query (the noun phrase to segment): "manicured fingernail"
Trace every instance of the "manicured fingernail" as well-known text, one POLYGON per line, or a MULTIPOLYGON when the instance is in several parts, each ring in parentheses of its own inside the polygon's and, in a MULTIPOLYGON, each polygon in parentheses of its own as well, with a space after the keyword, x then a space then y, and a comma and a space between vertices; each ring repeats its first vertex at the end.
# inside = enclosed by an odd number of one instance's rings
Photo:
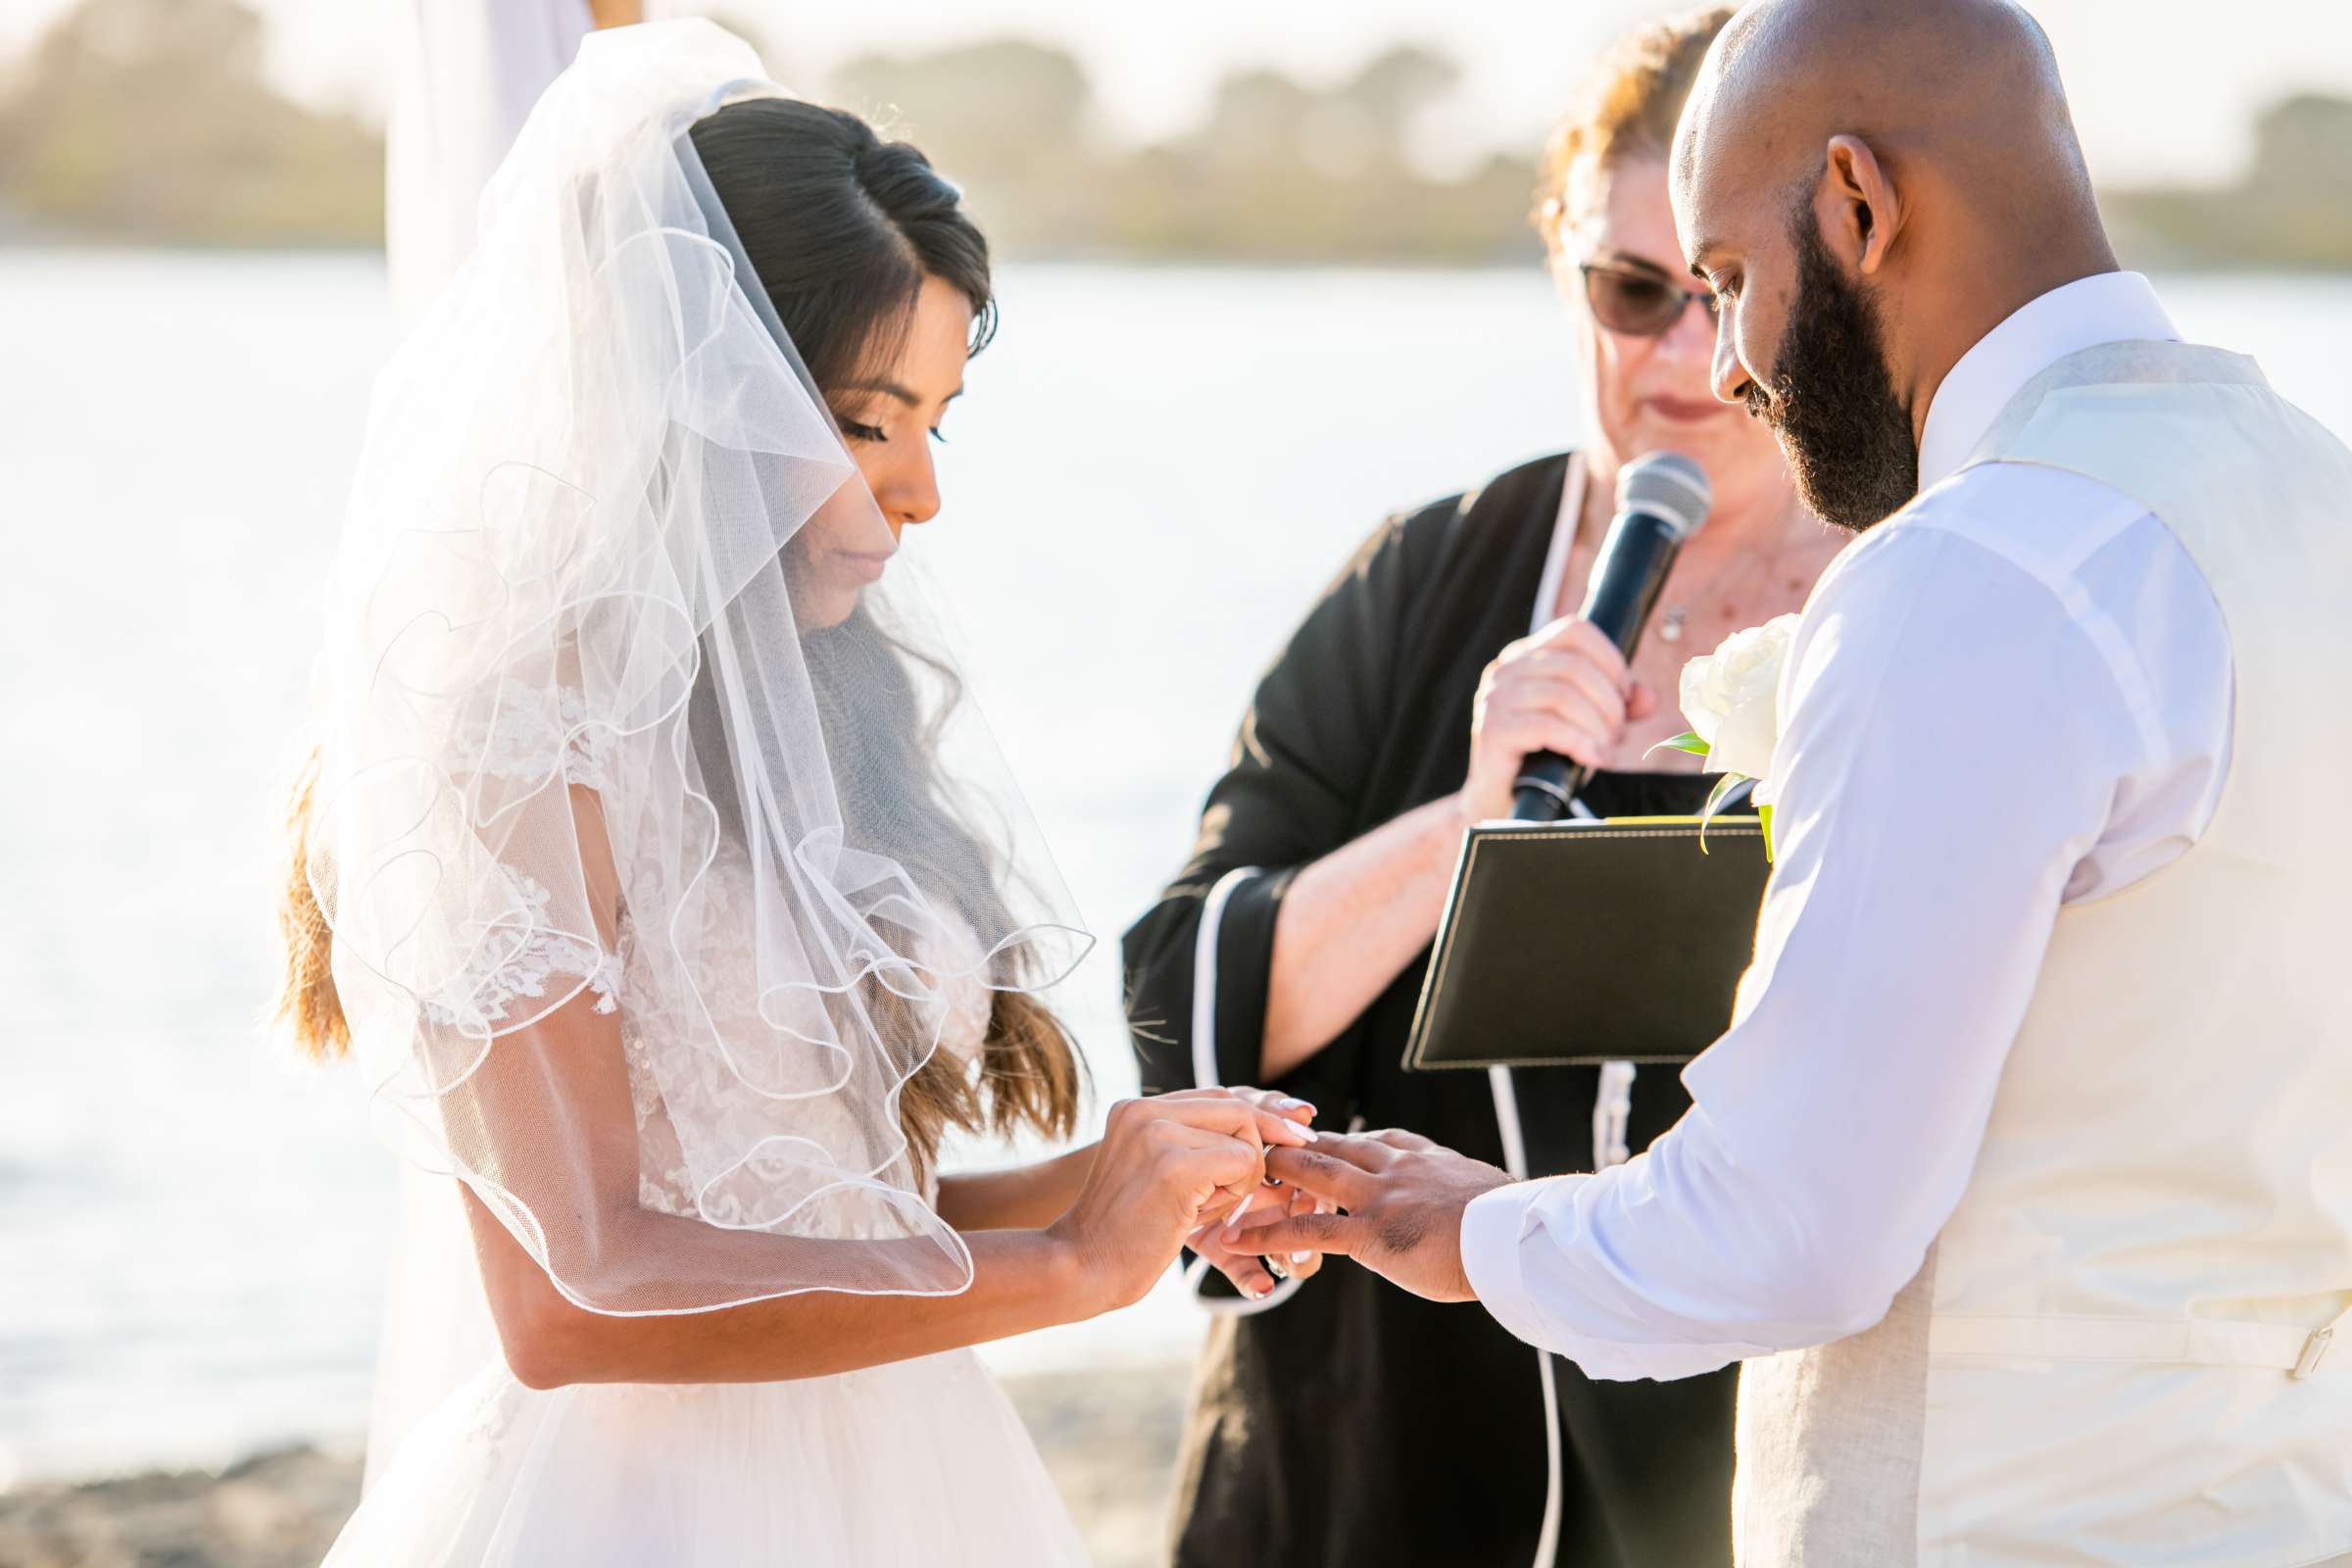
POLYGON ((1291 1254, 1291 1260, 1293 1264, 1303 1264, 1311 1260, 1314 1255, 1311 1251, 1298 1251, 1291 1254))
POLYGON ((1272 1293, 1273 1287, 1271 1283, 1251 1287, 1250 1294, 1253 1299, 1262 1299, 1272 1293))
POLYGON ((1297 1128, 1304 1142, 1311 1144, 1319 1141, 1319 1133, 1311 1127, 1301 1125, 1297 1128))

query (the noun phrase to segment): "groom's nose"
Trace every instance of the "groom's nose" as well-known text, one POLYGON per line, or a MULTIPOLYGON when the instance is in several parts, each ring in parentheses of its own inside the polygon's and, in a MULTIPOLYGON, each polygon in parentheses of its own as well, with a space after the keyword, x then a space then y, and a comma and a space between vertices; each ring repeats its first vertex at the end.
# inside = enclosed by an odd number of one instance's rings
POLYGON ((1710 386, 1719 400, 1729 403, 1743 403, 1752 380, 1738 352, 1734 316, 1727 309, 1718 326, 1710 368, 1710 386))

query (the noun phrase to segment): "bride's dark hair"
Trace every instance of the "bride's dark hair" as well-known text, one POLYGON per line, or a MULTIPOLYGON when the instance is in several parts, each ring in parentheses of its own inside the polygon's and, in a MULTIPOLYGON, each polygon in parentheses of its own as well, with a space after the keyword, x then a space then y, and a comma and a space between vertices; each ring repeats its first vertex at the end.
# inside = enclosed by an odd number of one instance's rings
MULTIPOLYGON (((724 107, 692 126, 691 141, 759 281, 819 392, 830 399, 867 368, 895 358, 926 277, 939 277, 970 301, 975 354, 992 338, 997 318, 987 240, 962 208, 960 192, 911 144, 885 140, 858 116, 791 99, 759 97, 724 107)), ((916 873, 995 906, 958 910, 976 929, 1002 933, 1013 926, 997 893, 1002 868, 946 798, 932 744, 943 704, 921 700, 925 685, 953 701, 953 673, 891 636, 862 607, 844 624, 806 637, 820 713, 832 715, 826 685, 854 686, 866 708, 856 726, 827 723, 828 742, 862 754, 834 760, 860 779, 865 815, 893 824, 889 851, 916 873), (889 714, 870 711, 877 693, 894 708, 889 714)), ((902 1090, 901 1116, 919 1166, 929 1166, 948 1128, 1006 1132, 1022 1125, 1057 1137, 1074 1129, 1083 1078, 1075 1047, 1055 1016, 1026 991, 995 991, 977 1084, 948 1053, 938 1053, 902 1090)), ((274 1013, 315 1057, 338 1057, 348 1048, 348 1029, 330 973, 331 931, 310 886, 309 834, 319 766, 316 750, 301 768, 287 806, 288 865, 279 900, 287 966, 274 1013)), ((885 986, 867 984, 860 995, 877 1013, 906 1006, 885 986)))
POLYGON ((912 316, 925 276, 937 277, 962 293, 975 315, 970 352, 979 353, 994 335, 997 316, 987 239, 961 207, 961 194, 912 144, 884 140, 857 115, 791 99, 758 98, 730 104, 692 126, 693 146, 759 279, 808 373, 828 397, 852 382, 863 368, 890 360, 912 316))
MULTIPOLYGON (((885 139, 855 114, 791 99, 758 98, 731 104, 697 123, 690 134, 706 173, 768 300, 815 385, 827 398, 897 355, 926 277, 937 277, 962 294, 974 312, 970 353, 986 348, 998 320, 987 239, 961 207, 961 194, 912 144, 885 139)), ((896 639, 861 606, 844 624, 806 636, 810 674, 837 776, 856 777, 868 823, 888 823, 889 843, 873 845, 931 883, 991 904, 958 911, 975 929, 1003 933, 1015 925, 996 895, 1004 871, 947 798, 935 759, 936 725, 957 699, 955 672, 896 639), (858 723, 841 723, 827 689, 858 693, 858 723)), ((1074 1129, 1081 1084, 1079 1057, 1056 1017, 1028 992, 997 991, 976 1085, 947 1054, 937 1054, 902 1091, 901 1115, 919 1165, 929 1165, 947 1127, 1005 1133, 1020 1125, 1061 1137, 1074 1129)), ((869 982, 860 996, 877 1014, 906 1008, 888 987, 869 982)))

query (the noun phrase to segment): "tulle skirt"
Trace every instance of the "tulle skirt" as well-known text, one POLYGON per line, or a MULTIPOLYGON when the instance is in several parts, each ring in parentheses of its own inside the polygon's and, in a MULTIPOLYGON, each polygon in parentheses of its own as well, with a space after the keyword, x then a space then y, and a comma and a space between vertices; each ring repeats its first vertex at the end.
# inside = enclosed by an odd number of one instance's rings
POLYGON ((777 1384, 684 1387, 585 1386, 539 1393, 522 1387, 495 1361, 413 1429, 327 1556, 327 1568, 562 1565, 565 1568, 778 1564, 830 1568, 1058 1568, 1088 1561, 1081 1541, 1010 1402, 968 1350, 832 1377, 777 1384))

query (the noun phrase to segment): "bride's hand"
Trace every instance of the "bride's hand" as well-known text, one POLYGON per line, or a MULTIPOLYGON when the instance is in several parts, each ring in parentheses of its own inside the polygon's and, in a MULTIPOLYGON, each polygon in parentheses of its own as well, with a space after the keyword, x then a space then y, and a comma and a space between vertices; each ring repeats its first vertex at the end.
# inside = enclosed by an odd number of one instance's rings
MULTIPOLYGON (((1256 1300, 1271 1293, 1280 1278, 1307 1278, 1320 1268, 1321 1253, 1307 1252, 1285 1258, 1265 1258, 1249 1246, 1247 1231, 1286 1218, 1323 1211, 1311 1197, 1269 1181, 1206 1217, 1202 1226, 1187 1239, 1187 1245, 1227 1278, 1246 1297, 1256 1300)), ((1221 1094, 1243 1099, 1274 1114, 1306 1126, 1317 1113, 1312 1103, 1281 1093, 1244 1086, 1183 1092, 1189 1095, 1221 1094)))
MULTIPOLYGON (((1272 1117, 1307 1128, 1317 1112, 1311 1102, 1284 1094, 1249 1086, 1216 1086, 1207 1088, 1170 1092, 1151 1098, 1146 1103, 1163 1105, 1194 1102, 1227 1100, 1242 1102, 1272 1117)), ((1230 1189, 1203 1213, 1203 1221, 1226 1222, 1241 1213, 1266 1205, 1277 1196, 1277 1190, 1260 1183, 1251 1183, 1240 1188, 1230 1189)))
POLYGON ((1084 1187, 1073 1204, 1047 1232, 1069 1249, 1088 1287, 1105 1310, 1139 1300, 1179 1252, 1188 1236, 1211 1219, 1228 1216, 1261 1188, 1267 1147, 1301 1147, 1316 1137, 1293 1115, 1279 1114, 1250 1098, 1216 1089, 1121 1102, 1112 1106, 1084 1187))
POLYGON ((1322 1253, 1307 1251, 1266 1255, 1254 1243, 1255 1233, 1278 1221, 1329 1212, 1328 1206, 1298 1188, 1271 1184, 1271 1179, 1250 1202, 1226 1220, 1209 1222, 1188 1239, 1188 1245, 1228 1279, 1246 1298, 1261 1298, 1275 1288, 1278 1279, 1307 1279, 1320 1269, 1322 1253))

